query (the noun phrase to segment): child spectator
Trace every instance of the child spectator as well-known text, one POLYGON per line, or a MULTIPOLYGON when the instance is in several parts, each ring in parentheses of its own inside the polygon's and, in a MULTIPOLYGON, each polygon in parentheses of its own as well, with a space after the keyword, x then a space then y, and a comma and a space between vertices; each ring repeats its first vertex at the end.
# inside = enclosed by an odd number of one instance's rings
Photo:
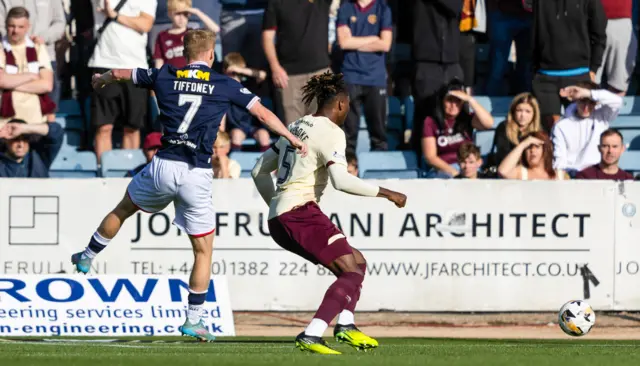
MULTIPOLYGON (((241 150, 243 141, 249 136, 253 136, 257 143, 261 152, 268 150, 271 144, 271 140, 269 132, 249 114, 246 110, 232 104, 224 119, 224 130, 229 132, 231 143, 231 151, 237 151, 241 150)), ((260 82, 266 80, 266 72, 261 70, 255 70, 247 68, 244 58, 238 53, 233 52, 226 55, 224 59, 223 68, 224 74, 241 83, 241 76, 254 77, 260 82)))
POLYGON ((215 142, 213 146, 212 166, 214 173, 214 179, 240 178, 241 167, 238 162, 228 157, 230 150, 230 142, 229 135, 223 131, 219 131, 215 142))
POLYGON ((147 135, 144 141, 143 146, 143 152, 146 158, 146 163, 140 165, 127 173, 126 177, 133 177, 143 169, 153 158, 157 152, 162 146, 161 137, 162 139, 162 133, 158 132, 152 132, 147 135))
POLYGON ((473 179, 484 178, 484 176, 478 172, 483 163, 480 150, 477 146, 470 142, 465 142, 459 147, 457 154, 457 160, 460 167, 460 173, 454 179, 473 179))
POLYGON ((588 179, 611 180, 634 180, 633 175, 619 168, 619 160, 625 149, 622 133, 615 129, 608 129, 601 134, 600 139, 600 144, 598 147, 601 155, 601 159, 600 163, 596 164, 581 171, 576 175, 576 179, 588 179))
POLYGON ((530 93, 521 93, 512 100, 506 120, 500 123, 496 129, 493 142, 492 152, 494 152, 493 158, 495 166, 498 166, 511 151, 520 143, 522 136, 530 134, 541 130, 540 112, 538 103, 535 97, 530 93))
POLYGON ((547 134, 542 131, 538 131, 528 135, 511 151, 503 161, 498 168, 499 175, 507 179, 530 180, 562 180, 569 179, 569 176, 561 170, 554 170, 553 165, 553 146, 547 134))
POLYGON ((461 144, 472 141, 474 129, 485 130, 493 127, 493 118, 473 97, 464 92, 464 86, 459 81, 455 80, 439 90, 434 116, 425 118, 422 139, 422 150, 425 158, 431 169, 427 176, 429 178, 450 178, 459 174, 459 166, 457 162, 457 153, 461 144), (465 103, 474 110, 474 114, 468 112, 465 103))
POLYGON ((564 118, 557 123, 552 132, 552 136, 554 148, 554 168, 568 171, 571 175, 589 166, 596 164, 600 161, 600 155, 598 149, 600 135, 609 128, 609 123, 616 118, 623 103, 623 98, 607 90, 596 90, 597 84, 590 82, 584 82, 561 90, 561 96, 573 102, 566 110, 564 118), (597 104, 601 106, 596 109, 597 104))
POLYGON ((178 68, 186 67, 186 60, 183 55, 184 45, 183 38, 188 29, 189 15, 196 15, 208 29, 217 34, 221 28, 208 16, 197 8, 192 8, 192 0, 168 0, 167 5, 169 18, 173 21, 170 29, 160 32, 156 39, 153 56, 155 67, 159 68, 166 63, 178 68))
POLYGON ((48 178, 50 166, 61 148, 63 140, 63 131, 60 125, 56 123, 27 124, 24 120, 12 119, 6 124, 0 127, 0 140, 4 139, 5 150, 0 153, 0 177, 7 178, 48 178), (31 136, 40 136, 37 142, 30 143, 31 136))
POLYGON ((354 176, 358 176, 359 174, 358 165, 358 161, 356 155, 352 153, 347 153, 346 156, 348 173, 354 176))

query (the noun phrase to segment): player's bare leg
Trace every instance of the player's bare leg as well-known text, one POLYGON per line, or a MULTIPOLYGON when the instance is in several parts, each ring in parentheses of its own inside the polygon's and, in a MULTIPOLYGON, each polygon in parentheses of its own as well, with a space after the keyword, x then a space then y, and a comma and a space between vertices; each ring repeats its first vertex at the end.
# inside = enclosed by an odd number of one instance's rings
POLYGON ((323 354, 340 354, 340 352, 336 351, 329 347, 322 337, 329 324, 347 305, 354 297, 363 280, 363 274, 357 264, 354 254, 347 254, 339 257, 326 266, 337 276, 336 281, 330 286, 325 295, 321 304, 312 320, 303 333, 299 334, 296 340, 296 346, 302 350, 323 354))
POLYGON ((189 290, 187 318, 185 322, 179 329, 183 335, 190 336, 204 342, 210 342, 215 340, 215 337, 209 333, 202 320, 203 305, 205 301, 210 281, 210 275, 212 260, 213 243, 214 233, 201 237, 189 236, 193 248, 194 256, 194 263, 189 282, 189 290))
MULTIPOLYGON (((374 339, 361 332, 355 325, 355 319, 354 312, 361 293, 362 285, 357 288, 357 289, 351 301, 346 306, 338 316, 338 320, 334 329, 334 336, 337 341, 343 343, 350 345, 358 350, 366 351, 378 347, 378 342, 374 339)), ((362 272, 364 277, 366 274, 366 260, 360 251, 352 247, 353 253, 358 267, 362 272)))
POLYGON ((71 260, 76 267, 77 271, 85 274, 89 272, 91 268, 91 262, 109 243, 117 234, 125 221, 139 209, 133 203, 126 193, 124 197, 120 202, 111 212, 107 214, 96 231, 93 235, 88 245, 83 252, 76 253, 72 255, 71 260))

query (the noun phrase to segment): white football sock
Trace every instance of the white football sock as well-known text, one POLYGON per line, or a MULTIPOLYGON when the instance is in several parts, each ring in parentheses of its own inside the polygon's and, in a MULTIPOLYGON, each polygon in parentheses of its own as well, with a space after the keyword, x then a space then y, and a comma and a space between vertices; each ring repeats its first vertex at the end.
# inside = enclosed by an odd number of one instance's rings
POLYGON ((314 318, 313 318, 309 325, 307 327, 304 332, 307 335, 311 336, 322 337, 325 331, 328 327, 328 324, 324 321, 320 319, 314 318))
POLYGON ((188 306, 187 317, 190 323, 195 325, 199 323, 201 319, 202 310, 203 308, 203 304, 196 305, 194 304, 189 304, 188 306))
POLYGON ((339 315, 337 323, 340 325, 348 325, 355 324, 355 320, 354 315, 351 311, 347 310, 343 310, 339 315))

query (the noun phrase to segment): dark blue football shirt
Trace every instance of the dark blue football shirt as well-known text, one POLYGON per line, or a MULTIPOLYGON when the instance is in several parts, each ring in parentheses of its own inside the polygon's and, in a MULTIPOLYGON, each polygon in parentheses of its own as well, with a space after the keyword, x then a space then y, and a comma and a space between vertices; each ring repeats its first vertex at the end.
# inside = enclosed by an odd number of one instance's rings
POLYGON ((135 85, 154 90, 160 111, 159 120, 163 126, 162 148, 156 153, 158 157, 170 160, 182 161, 199 168, 210 168, 212 150, 222 118, 233 104, 248 110, 260 99, 238 82, 226 76, 216 73, 203 62, 194 62, 180 69, 167 64, 159 69, 134 69, 132 78, 135 85))

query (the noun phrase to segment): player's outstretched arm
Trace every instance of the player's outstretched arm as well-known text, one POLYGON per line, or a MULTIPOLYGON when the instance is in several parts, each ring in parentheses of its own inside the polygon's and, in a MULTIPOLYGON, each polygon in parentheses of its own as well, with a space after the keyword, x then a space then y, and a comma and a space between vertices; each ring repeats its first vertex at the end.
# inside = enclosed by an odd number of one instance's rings
POLYGON ((307 146, 299 139, 289 131, 279 118, 259 102, 256 102, 249 110, 250 113, 271 130, 289 141, 292 146, 299 150, 303 157, 307 155, 307 146))
POLYGON ((398 207, 404 207, 406 203, 406 195, 373 185, 363 180, 348 173, 347 167, 341 164, 331 164, 328 169, 331 181, 335 189, 347 193, 360 196, 375 197, 383 197, 394 203, 398 207))
POLYGON ((278 161, 278 155, 272 148, 263 153, 262 155, 258 160, 252 171, 252 176, 257 189, 265 202, 269 205, 272 199, 275 195, 275 188, 270 173, 277 169, 278 161))
POLYGON ((93 88, 97 90, 105 86, 114 82, 123 81, 132 79, 133 69, 114 69, 102 74, 94 74, 92 78, 92 84, 93 88))

